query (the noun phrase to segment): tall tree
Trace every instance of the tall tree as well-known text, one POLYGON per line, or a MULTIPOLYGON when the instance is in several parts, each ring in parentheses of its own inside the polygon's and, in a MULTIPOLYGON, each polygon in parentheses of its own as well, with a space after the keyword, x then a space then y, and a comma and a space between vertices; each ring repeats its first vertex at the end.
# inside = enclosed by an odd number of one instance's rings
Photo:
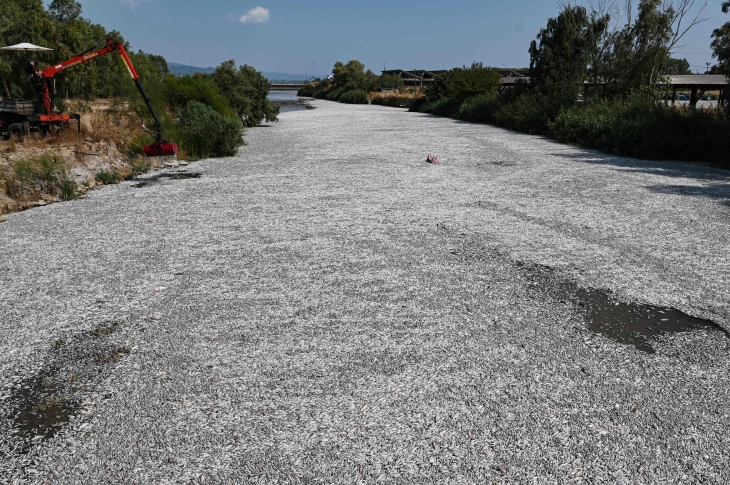
MULTIPOLYGON (((723 26, 713 31, 712 36, 713 40, 711 44, 713 51, 713 57, 717 58, 718 62, 713 71, 730 76, 730 22, 726 22, 723 26)), ((724 13, 730 13, 730 1, 724 1, 721 7, 724 13)))
POLYGON ((274 121, 277 119, 278 109, 267 97, 270 89, 270 83, 261 73, 250 66, 244 65, 237 68, 234 60, 229 60, 218 66, 212 76, 215 83, 220 91, 228 100, 230 105, 243 120, 246 125, 253 126, 260 124, 263 119, 274 121))
POLYGON ((533 83, 540 91, 563 95, 568 99, 574 99, 588 75, 590 66, 600 48, 600 43, 608 27, 610 20, 610 16, 594 14, 589 16, 585 7, 574 5, 564 5, 557 18, 549 19, 546 27, 541 30, 536 39, 532 41, 529 49, 530 57, 530 75, 533 83))
POLYGON ((58 22, 66 22, 78 19, 82 11, 81 5, 75 0, 53 0, 49 6, 49 10, 58 22))
POLYGON ((664 67, 663 74, 670 75, 687 75, 692 74, 691 66, 690 65, 686 58, 679 59, 675 58, 670 58, 664 67))

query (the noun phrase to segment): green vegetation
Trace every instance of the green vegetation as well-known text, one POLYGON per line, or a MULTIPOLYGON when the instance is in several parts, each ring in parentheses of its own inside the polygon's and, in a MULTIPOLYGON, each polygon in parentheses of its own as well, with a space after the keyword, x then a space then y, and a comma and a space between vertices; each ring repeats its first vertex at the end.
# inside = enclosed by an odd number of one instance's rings
POLYGON ((638 95, 624 98, 599 100, 584 107, 574 106, 563 110, 548 126, 547 134, 560 141, 625 155, 654 159, 672 159, 728 162, 730 158, 730 124, 725 113, 717 109, 695 109, 688 107, 674 108, 659 104, 645 96, 638 95))
POLYGON ((340 96, 339 101, 343 103, 350 104, 368 104, 368 94, 365 90, 361 89, 355 89, 353 90, 347 91, 340 96))
POLYGON ((222 157, 235 155, 237 149, 241 144, 243 129, 240 122, 226 118, 214 110, 209 106, 196 101, 190 101, 180 113, 180 120, 179 131, 182 143, 190 156, 197 159, 211 157, 222 157))
POLYGON ((0 171, 0 181, 2 181, 9 196, 17 199, 24 198, 37 200, 44 193, 65 200, 71 200, 77 197, 76 185, 69 178, 65 160, 55 153, 46 152, 40 158, 20 160, 16 162, 12 168, 0 171))
MULTIPOLYGON (((161 121, 164 135, 170 141, 180 143, 182 153, 212 156, 216 153, 229 154, 244 143, 242 139, 232 142, 230 137, 233 132, 242 136, 242 129, 231 129, 232 123, 256 126, 263 120, 276 121, 279 109, 267 99, 271 85, 262 74, 249 65, 237 67, 234 61, 223 62, 214 73, 179 77, 169 72, 166 60, 161 56, 131 50, 121 33, 108 30, 83 18, 81 6, 76 0, 52 0, 47 8, 43 0, 27 0, 20 2, 0 2, 0 44, 7 45, 29 41, 50 47, 53 51, 29 54, 9 51, 0 54, 0 93, 10 98, 31 99, 37 97, 24 70, 31 56, 35 56, 41 68, 58 63, 88 49, 95 43, 110 37, 124 44, 161 121), (209 150, 199 145, 185 146, 196 139, 191 124, 196 120, 184 118, 191 115, 198 116, 200 108, 187 109, 191 102, 203 103, 228 122, 208 116, 205 125, 198 129, 209 134, 218 127, 225 127, 226 133, 216 137, 225 139, 226 146, 218 150, 209 150)), ((86 113, 92 110, 85 101, 100 98, 114 98, 116 107, 129 105, 134 113, 149 127, 153 126, 153 121, 119 55, 110 54, 76 66, 56 76, 57 108, 63 112, 86 113), (78 100, 67 104, 63 98, 73 98, 78 100)), ((140 156, 144 145, 151 141, 149 137, 135 132, 128 151, 129 156, 140 156)))
POLYGON ((120 173, 114 170, 110 171, 102 170, 95 175, 96 181, 105 184, 116 184, 122 181, 124 178, 120 173))
POLYGON ((318 80, 301 88, 298 92, 299 96, 311 97, 352 104, 366 104, 368 100, 368 93, 380 91, 384 88, 397 88, 402 86, 402 81, 397 77, 385 75, 378 76, 370 70, 366 71, 364 65, 356 60, 352 60, 345 64, 339 61, 334 64, 332 79, 318 80))
POLYGON ((270 87, 269 81, 259 72, 250 66, 244 65, 236 69, 235 61, 231 60, 218 66, 212 76, 212 80, 227 100, 231 108, 244 122, 244 126, 254 126, 260 124, 262 120, 271 121, 276 121, 280 110, 267 97, 270 87))
POLYGON ((431 102, 448 99, 455 103, 459 103, 467 99, 495 92, 499 87, 500 75, 492 69, 484 67, 482 63, 475 62, 469 67, 452 69, 437 77, 425 90, 425 96, 431 102))
MULTIPOLYGON (((426 97, 412 102, 410 110, 452 117, 473 122, 490 123, 525 132, 548 136, 560 141, 620 154, 647 158, 713 161, 730 165, 730 119, 727 110, 669 106, 663 101, 672 88, 663 82, 667 74, 688 73, 689 65, 685 59, 672 59, 669 54, 686 31, 686 10, 675 11, 669 3, 658 0, 640 0, 635 18, 628 18, 622 29, 609 31, 612 20, 608 14, 569 4, 543 28, 529 47, 531 85, 499 92, 494 71, 479 64, 452 70, 438 77, 425 91, 426 97)), ((730 21, 724 27, 715 31, 712 47, 719 62, 716 71, 727 70, 730 63, 730 21)), ((723 2, 723 11, 728 12, 730 2, 723 2)))
MULTIPOLYGON (((719 28, 714 30, 712 35, 713 39, 711 46, 713 50, 713 57, 717 58, 718 64, 713 68, 713 72, 720 73, 730 76, 730 22, 727 22, 719 28)), ((722 3, 722 12, 726 14, 730 12, 730 1, 726 1, 722 3)))

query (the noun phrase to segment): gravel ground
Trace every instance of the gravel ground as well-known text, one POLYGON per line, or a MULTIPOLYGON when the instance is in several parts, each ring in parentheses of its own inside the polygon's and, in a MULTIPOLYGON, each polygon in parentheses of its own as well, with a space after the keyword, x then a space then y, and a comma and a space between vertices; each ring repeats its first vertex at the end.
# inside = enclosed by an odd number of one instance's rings
POLYGON ((505 130, 375 106, 349 106, 317 101, 317 110, 285 113, 278 124, 249 130, 239 157, 198 162, 186 170, 203 174, 198 179, 156 179, 139 188, 128 182, 91 192, 87 198, 10 215, 0 233, 0 483, 197 483, 728 483, 730 479, 730 340, 723 331, 711 329, 667 335, 652 342, 653 355, 589 331, 582 302, 564 296, 565 285, 604 290, 617 300, 672 307, 730 329, 730 172, 700 166, 615 157, 505 130), (56 424, 49 440, 16 427, 12 417, 24 406, 45 414, 56 424), (440 157, 441 166, 423 163, 429 151, 440 157), (41 402, 27 397, 33 388, 46 398, 41 402))

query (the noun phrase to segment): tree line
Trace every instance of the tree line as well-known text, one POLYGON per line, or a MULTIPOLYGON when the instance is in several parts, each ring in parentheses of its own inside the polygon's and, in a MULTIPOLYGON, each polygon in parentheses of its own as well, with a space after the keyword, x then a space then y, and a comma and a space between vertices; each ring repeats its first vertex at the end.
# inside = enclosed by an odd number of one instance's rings
POLYGON ((403 84, 400 77, 387 75, 376 75, 371 69, 365 70, 364 64, 356 60, 351 60, 345 63, 339 61, 334 64, 331 78, 317 79, 312 83, 303 87, 299 90, 298 95, 323 99, 351 104, 366 104, 368 100, 368 93, 386 88, 401 88, 403 84))
MULTIPOLYGON (((671 88, 666 81, 668 74, 689 74, 689 66, 685 59, 672 59, 671 54, 688 30, 701 21, 704 8, 693 0, 640 0, 634 10, 631 0, 623 4, 608 1, 596 3, 601 8, 587 8, 572 4, 563 5, 557 17, 550 19, 529 46, 531 83, 500 91, 498 73, 478 63, 452 70, 438 77, 424 90, 425 96, 411 102, 410 110, 457 118, 469 121, 491 123, 526 132, 545 135, 561 141, 621 154, 649 158, 715 161, 730 164, 730 123, 727 108, 703 109, 669 106, 667 102, 671 88)), ((712 50, 718 62, 711 71, 730 75, 730 22, 713 32, 712 50)), ((724 1, 721 8, 727 13, 730 2, 724 1)))

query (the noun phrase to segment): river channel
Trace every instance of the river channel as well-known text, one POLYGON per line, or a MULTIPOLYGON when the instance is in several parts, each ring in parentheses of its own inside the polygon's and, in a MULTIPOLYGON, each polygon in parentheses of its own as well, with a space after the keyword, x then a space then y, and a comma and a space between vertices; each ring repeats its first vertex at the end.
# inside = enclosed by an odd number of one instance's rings
POLYGON ((304 110, 313 108, 306 100, 307 98, 299 98, 296 91, 292 90, 293 91, 274 91, 269 93, 268 99, 281 108, 280 111, 282 113, 290 111, 304 110))

